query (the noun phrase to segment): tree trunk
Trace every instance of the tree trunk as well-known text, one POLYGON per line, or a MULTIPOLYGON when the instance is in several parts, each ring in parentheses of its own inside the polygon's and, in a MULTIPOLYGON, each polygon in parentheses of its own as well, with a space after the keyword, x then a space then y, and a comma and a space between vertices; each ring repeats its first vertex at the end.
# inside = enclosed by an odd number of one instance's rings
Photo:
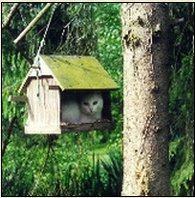
POLYGON ((123 185, 122 196, 169 196, 169 190, 170 186, 169 177, 168 154, 168 66, 168 61, 169 57, 168 48, 168 9, 166 5, 162 3, 124 3, 122 6, 123 40, 124 50, 124 129, 123 150, 124 166, 123 185))

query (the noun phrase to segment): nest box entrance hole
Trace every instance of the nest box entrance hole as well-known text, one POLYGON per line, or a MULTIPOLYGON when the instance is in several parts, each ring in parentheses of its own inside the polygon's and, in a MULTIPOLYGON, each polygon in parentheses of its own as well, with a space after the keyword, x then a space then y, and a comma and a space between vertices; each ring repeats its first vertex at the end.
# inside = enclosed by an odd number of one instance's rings
MULTIPOLYGON (((94 90, 86 91, 87 90, 80 91, 82 90, 76 91, 69 91, 65 90, 67 91, 60 91, 60 121, 62 129, 62 130, 67 131, 74 128, 80 130, 105 129, 109 129, 113 128, 113 124, 111 110, 111 98, 110 91, 92 91, 94 90), (101 117, 94 120, 93 118, 89 121, 86 121, 82 122, 82 117, 80 121, 77 116, 77 114, 81 111, 81 101, 83 96, 89 95, 93 95, 94 93, 98 95, 101 95, 103 102, 103 107, 101 110, 101 117), (79 107, 79 111, 78 110, 79 107)), ((91 104, 98 105, 96 99, 93 101, 91 101, 91 104)), ((95 111, 93 115, 93 112, 91 115, 86 112, 88 117, 91 116, 93 117, 95 113, 99 114, 95 111)), ((97 111, 99 111, 98 108, 100 107, 97 107, 97 111)), ((87 106, 89 104, 83 104, 87 106)), ((98 97, 97 100, 99 99, 98 97)))

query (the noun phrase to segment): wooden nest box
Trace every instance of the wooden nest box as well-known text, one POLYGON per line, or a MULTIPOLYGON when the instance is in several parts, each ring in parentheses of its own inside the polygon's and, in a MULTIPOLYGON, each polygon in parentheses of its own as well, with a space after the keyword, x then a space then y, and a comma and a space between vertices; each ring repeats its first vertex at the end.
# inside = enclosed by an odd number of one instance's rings
POLYGON ((84 56, 74 56, 52 55, 40 55, 38 58, 38 65, 32 67, 28 73, 19 89, 19 93, 24 96, 17 97, 26 101, 28 109, 28 115, 25 127, 25 134, 59 134, 63 131, 85 131, 103 129, 109 129, 113 128, 113 124, 111 112, 111 104, 110 91, 118 88, 116 83, 112 80, 108 74, 94 57, 84 56), (93 122, 85 123, 67 123, 62 121, 62 108, 65 97, 71 94, 79 96, 87 92, 87 93, 94 92, 100 92, 102 96, 104 104, 102 111, 102 118, 93 122))

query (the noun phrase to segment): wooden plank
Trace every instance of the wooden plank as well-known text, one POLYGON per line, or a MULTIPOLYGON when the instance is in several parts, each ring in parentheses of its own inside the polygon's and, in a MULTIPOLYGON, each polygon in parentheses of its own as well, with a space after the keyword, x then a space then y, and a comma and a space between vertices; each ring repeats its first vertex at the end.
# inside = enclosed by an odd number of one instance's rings
POLYGON ((49 126, 52 123, 57 126, 60 127, 60 90, 58 89, 54 89, 50 90, 49 88, 49 84, 50 85, 56 86, 56 82, 55 80, 51 78, 50 80, 49 78, 47 83, 48 85, 47 97, 46 102, 47 100, 47 104, 45 104, 45 105, 47 109, 47 120, 49 126))
POLYGON ((49 85, 56 86, 56 82, 53 78, 49 77, 46 78, 42 78, 37 81, 36 79, 32 79, 27 88, 27 94, 29 98, 29 105, 28 118, 26 123, 25 132, 27 134, 58 134, 61 132, 60 125, 60 90, 58 89, 49 90, 49 85), (39 96, 37 96, 37 93, 39 93, 39 96), (38 87, 39 84, 39 89, 38 87))
POLYGON ((53 126, 47 127, 49 126, 37 126, 31 127, 25 126, 25 134, 45 134, 43 135, 48 134, 61 134, 61 129, 59 127, 53 126))
POLYGON ((110 130, 114 129, 115 125, 113 121, 107 120, 104 119, 104 120, 97 121, 93 123, 87 123, 75 124, 61 123, 61 128, 62 132, 66 132, 70 131, 68 132, 75 131, 84 131, 101 130, 110 130))

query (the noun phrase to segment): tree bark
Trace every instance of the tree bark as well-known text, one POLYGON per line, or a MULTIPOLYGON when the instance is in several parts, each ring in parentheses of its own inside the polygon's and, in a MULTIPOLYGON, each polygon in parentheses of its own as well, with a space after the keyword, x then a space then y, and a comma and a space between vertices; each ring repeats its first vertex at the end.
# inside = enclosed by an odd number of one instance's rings
POLYGON ((168 9, 166 5, 162 3, 124 3, 122 6, 122 19, 123 31, 122 31, 124 51, 124 124, 123 151, 124 167, 122 196, 169 196, 170 181, 169 180, 168 153, 168 61, 169 57, 168 48, 168 9))

